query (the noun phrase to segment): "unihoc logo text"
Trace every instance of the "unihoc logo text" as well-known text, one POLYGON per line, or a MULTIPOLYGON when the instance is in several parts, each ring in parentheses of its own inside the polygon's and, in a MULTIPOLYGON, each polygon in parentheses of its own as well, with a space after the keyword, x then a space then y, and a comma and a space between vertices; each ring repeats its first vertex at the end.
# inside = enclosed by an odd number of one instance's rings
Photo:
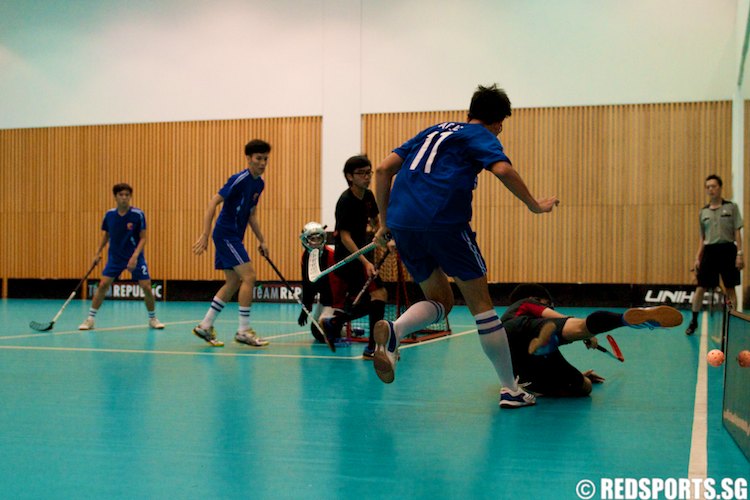
MULTIPOLYGON (((691 304, 696 291, 670 290, 665 290, 661 289, 657 290, 650 289, 646 291, 645 302, 648 303, 654 303, 691 304)), ((712 294, 713 303, 718 303, 721 299, 720 294, 713 292, 708 292, 704 294, 703 303, 704 305, 708 305, 712 294)))

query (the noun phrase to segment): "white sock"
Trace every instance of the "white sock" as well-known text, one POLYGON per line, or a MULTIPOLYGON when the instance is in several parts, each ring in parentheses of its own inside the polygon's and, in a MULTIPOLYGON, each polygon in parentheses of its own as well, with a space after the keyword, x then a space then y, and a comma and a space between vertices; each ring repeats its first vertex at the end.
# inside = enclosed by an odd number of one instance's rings
POLYGON ((96 315, 98 311, 99 310, 92 307, 91 307, 88 314, 89 317, 94 318, 96 315))
POLYGON ((201 321, 200 326, 203 328, 210 328, 213 324, 217 315, 222 311, 226 304, 222 301, 216 296, 215 296, 212 301, 211 305, 208 310, 203 320, 201 321))
POLYGON ((239 323, 238 332, 242 332, 248 330, 250 327, 250 323, 249 319, 251 306, 246 307, 240 306, 239 309, 239 323))
POLYGON ((517 389, 513 372, 512 362, 507 334, 496 312, 492 309, 474 316, 477 326, 481 345, 485 354, 492 363, 499 378, 502 386, 515 390, 517 389))
POLYGON ((435 301, 430 301, 426 300, 415 303, 404 312, 393 324, 396 335, 399 340, 409 334, 420 330, 443 319, 445 315, 445 310, 442 304, 435 301))

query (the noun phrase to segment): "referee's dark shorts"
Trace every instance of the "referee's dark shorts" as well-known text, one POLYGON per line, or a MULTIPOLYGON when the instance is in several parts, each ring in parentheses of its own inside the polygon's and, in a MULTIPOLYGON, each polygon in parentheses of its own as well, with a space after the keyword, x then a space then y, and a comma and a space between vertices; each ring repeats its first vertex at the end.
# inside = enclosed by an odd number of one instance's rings
POLYGON ((740 273, 735 264, 737 252, 737 248, 734 242, 723 243, 711 244, 705 246, 697 274, 698 286, 705 288, 716 288, 719 284, 719 276, 721 276, 724 286, 730 288, 740 285, 740 273))

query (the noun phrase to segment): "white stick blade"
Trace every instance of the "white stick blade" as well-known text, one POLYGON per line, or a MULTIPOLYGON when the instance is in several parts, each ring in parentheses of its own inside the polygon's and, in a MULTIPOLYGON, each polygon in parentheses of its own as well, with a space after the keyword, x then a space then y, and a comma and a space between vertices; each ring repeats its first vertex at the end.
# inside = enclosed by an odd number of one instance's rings
POLYGON ((322 273, 319 262, 320 250, 316 248, 310 251, 308 262, 308 277, 311 282, 316 282, 322 273))

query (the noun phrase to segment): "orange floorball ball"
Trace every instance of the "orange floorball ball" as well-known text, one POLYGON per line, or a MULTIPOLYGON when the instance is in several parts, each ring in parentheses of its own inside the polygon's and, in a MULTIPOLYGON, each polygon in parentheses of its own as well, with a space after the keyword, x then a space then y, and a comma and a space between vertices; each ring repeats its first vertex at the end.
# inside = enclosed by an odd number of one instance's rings
POLYGON ((725 359, 724 353, 720 349, 715 349, 708 352, 707 356, 707 360, 710 365, 716 367, 722 365, 725 359))
POLYGON ((738 362, 741 367, 750 367, 750 351, 748 350, 743 350, 738 354, 737 359, 738 362))

